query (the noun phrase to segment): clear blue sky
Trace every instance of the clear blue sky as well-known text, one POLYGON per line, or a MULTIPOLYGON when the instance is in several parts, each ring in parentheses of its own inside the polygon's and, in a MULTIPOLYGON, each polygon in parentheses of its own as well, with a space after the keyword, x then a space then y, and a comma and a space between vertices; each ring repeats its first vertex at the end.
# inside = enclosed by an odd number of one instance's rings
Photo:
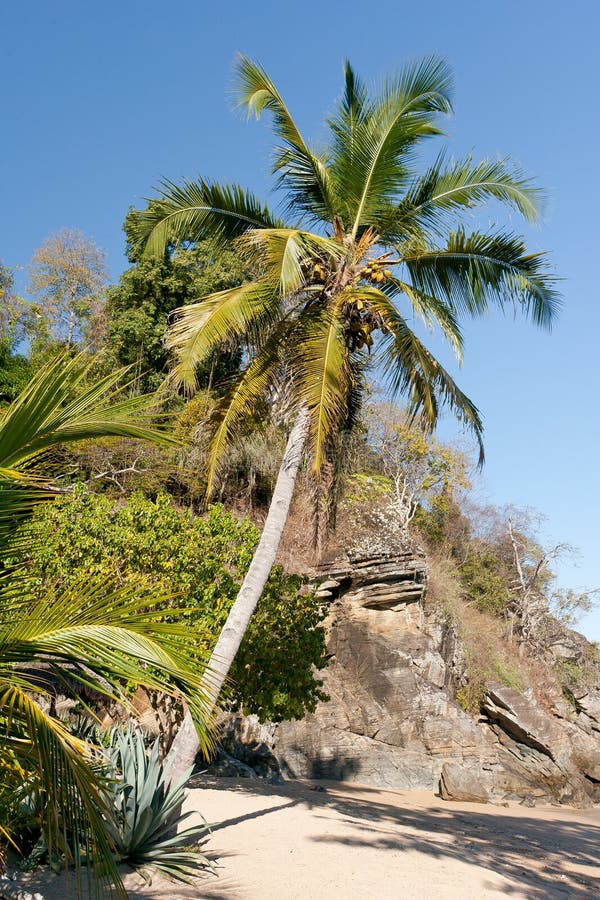
MULTIPOLYGON (((481 492, 489 501, 535 507, 547 515, 545 538, 569 542, 580 548, 579 567, 563 566, 559 574, 564 585, 600 587, 597 375, 600 314, 595 266, 600 252, 598 229, 599 59, 600 8, 591 0, 488 3, 436 0, 416 5, 387 0, 372 4, 307 0, 302 4, 182 1, 176 4, 145 0, 105 0, 101 3, 24 1, 3 5, 0 71, 3 98, 0 155, 0 198, 3 222, 0 257, 10 267, 25 267, 33 251, 49 233, 63 226, 81 228, 106 251, 115 280, 125 266, 121 226, 127 207, 140 204, 160 178, 205 176, 238 181, 261 193, 269 189, 269 129, 233 114, 227 94, 236 50, 260 60, 270 71, 307 134, 318 139, 322 120, 340 89, 342 60, 347 56, 366 79, 377 79, 407 58, 433 53, 445 56, 456 72, 455 117, 449 125, 450 148, 455 154, 510 155, 538 178, 550 196, 544 223, 525 232, 532 250, 548 250, 555 272, 563 278, 564 311, 551 337, 519 321, 495 316, 466 328, 466 357, 459 381, 485 415, 487 460, 481 492)), ((592 639, 600 640, 600 614, 587 618, 581 627, 592 639)), ((504 223, 523 231, 520 221, 504 218, 504 223)))

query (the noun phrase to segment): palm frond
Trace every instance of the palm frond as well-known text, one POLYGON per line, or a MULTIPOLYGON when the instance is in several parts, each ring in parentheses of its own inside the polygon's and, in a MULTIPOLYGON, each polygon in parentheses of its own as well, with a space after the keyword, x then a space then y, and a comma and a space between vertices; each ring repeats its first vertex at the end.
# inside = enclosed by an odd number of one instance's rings
POLYGON ((4 612, 19 609, 19 614, 0 622, 0 679, 17 679, 22 687, 35 693, 46 691, 47 672, 64 683, 83 683, 102 695, 110 693, 110 686, 120 682, 144 686, 160 691, 186 697, 199 727, 205 751, 211 748, 210 718, 206 701, 201 692, 199 671, 206 667, 206 658, 199 655, 195 639, 185 624, 170 621, 166 612, 171 598, 157 592, 143 592, 134 584, 110 585, 101 577, 84 577, 71 586, 36 599, 25 572, 12 570, 0 589, 0 601, 4 612), (31 660, 48 663, 49 668, 30 668, 31 660), (24 607, 23 596, 29 602, 24 607))
POLYGON ((477 316, 487 311, 492 304, 502 308, 508 304, 521 309, 539 326, 550 329, 558 311, 561 302, 555 288, 556 280, 548 271, 545 254, 528 254, 522 239, 506 233, 485 234, 478 232, 467 234, 461 229, 450 235, 446 246, 441 249, 420 248, 416 250, 399 248, 414 286, 425 294, 444 297, 454 312, 477 316))
POLYGON ((409 176, 407 153, 422 137, 440 133, 435 123, 437 114, 450 112, 450 94, 451 76, 448 68, 444 62, 433 56, 404 68, 398 77, 388 80, 381 95, 372 102, 367 110, 363 103, 360 117, 349 117, 343 104, 338 116, 329 122, 334 135, 334 149, 331 162, 331 170, 337 194, 345 199, 346 207, 345 219, 354 238, 362 227, 377 226, 379 214, 406 184, 409 176))
POLYGON ((89 745, 73 736, 61 722, 43 710, 33 697, 51 698, 57 690, 80 696, 83 687, 108 700, 116 699, 128 709, 132 708, 120 685, 141 686, 187 700, 205 754, 213 747, 211 711, 200 686, 206 661, 188 627, 168 621, 169 597, 142 593, 135 584, 109 585, 103 577, 83 577, 68 588, 41 595, 25 569, 8 572, 0 581, 0 759, 11 755, 20 762, 40 813, 42 830, 51 851, 63 856, 75 869, 78 885, 85 879, 90 896, 112 897, 111 881, 119 897, 124 895, 107 836, 114 811, 107 800, 106 789, 89 745))
POLYGON ((403 293, 408 298, 413 310, 422 322, 431 330, 437 324, 455 353, 458 362, 462 363, 463 353, 463 336, 455 313, 444 300, 430 294, 426 294, 406 282, 392 277, 382 289, 385 293, 393 297, 403 293))
POLYGON ((388 389, 392 398, 399 394, 409 398, 409 412, 412 418, 418 419, 422 426, 430 431, 436 427, 440 414, 440 407, 446 407, 474 434, 479 446, 479 466, 484 462, 483 426, 479 412, 471 400, 460 390, 451 376, 417 337, 386 294, 374 288, 367 291, 366 298, 370 305, 380 316, 387 333, 382 336, 378 354, 388 389))
POLYGON ((511 165, 507 159, 473 161, 471 156, 445 165, 445 156, 443 152, 426 173, 414 181, 390 221, 386 223, 386 236, 392 243, 411 235, 416 224, 438 231, 443 230, 448 217, 494 199, 514 208, 529 221, 536 221, 539 215, 543 195, 540 189, 516 167, 511 165))
POLYGON ((264 278, 277 283, 281 296, 288 298, 313 280, 311 270, 316 262, 334 265, 345 256, 345 250, 339 242, 333 239, 302 230, 281 228, 256 230, 247 233, 235 242, 241 255, 264 273, 264 278))
POLYGON ((90 438, 113 436, 147 439, 167 445, 177 443, 171 436, 151 426, 153 396, 125 396, 132 385, 125 383, 130 371, 123 368, 93 383, 89 383, 90 358, 84 353, 74 357, 60 356, 40 369, 27 387, 11 405, 0 422, 0 540, 13 530, 16 523, 38 503, 49 498, 52 491, 51 480, 36 468, 48 452, 59 445, 90 438))
POLYGON ((281 349, 290 337, 283 319, 281 325, 274 330, 238 377, 229 391, 216 407, 212 420, 214 431, 210 446, 207 479, 207 496, 211 497, 215 489, 215 482, 224 460, 226 448, 240 436, 243 428, 248 426, 274 383, 280 364, 281 349))
POLYGON ((140 213, 135 226, 135 244, 146 256, 162 256, 170 245, 183 242, 195 242, 208 237, 217 244, 232 240, 249 229, 266 227, 275 228, 283 225, 255 196, 238 185, 224 185, 201 179, 197 181, 184 181, 180 186, 166 179, 161 185, 159 197, 149 201, 147 209, 140 213))
POLYGON ((328 450, 334 437, 340 431, 347 416, 348 400, 352 384, 350 365, 350 355, 346 338, 346 323, 338 309, 319 308, 304 316, 295 333, 293 375, 297 380, 297 392, 299 404, 308 410, 310 420, 308 440, 312 462, 311 470, 317 477, 328 458, 328 450))
POLYGON ((274 131, 284 145, 276 149, 273 170, 280 174, 280 184, 284 185, 289 193, 289 208, 298 212, 307 213, 312 217, 331 221, 336 212, 332 197, 327 158, 311 151, 304 140, 283 99, 263 67, 244 56, 240 55, 237 64, 238 96, 239 105, 246 108, 249 117, 253 115, 258 119, 266 109, 272 114, 274 131))
POLYGON ((116 866, 104 824, 104 818, 112 815, 101 780, 90 763, 92 758, 85 743, 72 736, 61 722, 43 712, 39 705, 23 689, 0 680, 0 709, 1 715, 0 748, 4 753, 9 749, 25 762, 43 833, 51 857, 59 853, 74 870, 78 896, 116 897, 127 898, 116 866))
POLYGON ((225 345, 249 340, 260 344, 261 335, 267 332, 281 317, 281 300, 278 283, 264 279, 258 282, 252 282, 207 296, 200 301, 175 310, 175 320, 168 330, 166 346, 176 354, 176 363, 171 372, 171 379, 191 392, 196 386, 197 366, 225 345))
POLYGON ((0 466, 6 478, 7 471, 24 467, 45 452, 58 444, 103 436, 117 436, 156 440, 163 443, 173 443, 173 439, 166 434, 150 427, 153 397, 145 396, 130 397, 124 396, 132 385, 123 382, 130 370, 126 368, 120 369, 92 384, 86 383, 92 363, 86 353, 71 358, 60 356, 40 369, 33 378, 28 386, 10 406, 0 422, 0 466))

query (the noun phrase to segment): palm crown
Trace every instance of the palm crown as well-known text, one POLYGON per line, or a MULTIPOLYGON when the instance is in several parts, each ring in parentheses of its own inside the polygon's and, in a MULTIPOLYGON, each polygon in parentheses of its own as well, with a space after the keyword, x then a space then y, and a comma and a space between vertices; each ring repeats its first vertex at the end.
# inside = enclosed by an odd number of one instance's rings
POLYGON ((175 378, 191 388, 197 365, 225 343, 246 346, 245 367, 220 404, 212 447, 210 470, 211 486, 224 449, 281 378, 289 382, 296 407, 306 409, 309 419, 308 443, 314 475, 319 478, 334 455, 336 442, 351 423, 359 405, 365 361, 373 349, 391 393, 404 395, 412 412, 428 428, 435 426, 441 406, 446 405, 475 433, 481 449, 482 423, 477 409, 408 325, 407 316, 415 314, 429 326, 438 325, 460 359, 463 344, 458 318, 482 314, 491 305, 517 304, 537 325, 549 327, 559 303, 542 254, 528 254, 522 239, 506 231, 467 232, 460 222, 462 213, 490 199, 510 205, 530 221, 538 216, 539 190, 507 161, 445 161, 443 153, 421 177, 414 173, 415 148, 426 138, 440 134, 439 117, 451 113, 451 75, 445 63, 433 57, 406 67, 372 97, 347 63, 343 95, 327 124, 331 140, 326 151, 313 150, 304 140, 274 84, 261 67, 242 56, 237 65, 239 100, 251 117, 270 111, 278 142, 272 167, 284 199, 283 220, 273 215, 255 196, 236 185, 221 185, 204 180, 176 185, 168 181, 141 219, 138 239, 149 253, 163 252, 170 243, 211 237, 217 242, 234 240, 259 274, 252 282, 208 296, 177 311, 167 342, 176 354, 175 378))

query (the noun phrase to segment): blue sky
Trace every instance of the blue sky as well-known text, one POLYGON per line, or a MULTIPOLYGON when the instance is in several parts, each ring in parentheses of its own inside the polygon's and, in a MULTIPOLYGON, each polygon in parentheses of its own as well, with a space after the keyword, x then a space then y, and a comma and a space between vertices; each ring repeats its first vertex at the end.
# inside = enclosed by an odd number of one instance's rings
MULTIPOLYGON (((563 280, 564 310, 551 337, 520 321, 495 315, 466 327, 466 355, 459 382, 485 415, 487 463, 478 491, 484 501, 534 507, 547 515, 543 537, 550 542, 566 541, 580 548, 579 561, 560 566, 561 583, 576 587, 600 587, 597 377, 597 343, 600 325, 597 282, 599 183, 596 171, 599 138, 597 41, 600 13, 593 0, 565 4, 546 0, 495 3, 431 0, 427 4, 328 2, 305 0, 303 4, 182 1, 171 5, 150 0, 106 0, 102 3, 24 1, 3 5, 0 74, 3 87, 0 198, 3 220, 0 259, 16 269, 20 285, 31 254, 49 233, 63 226, 81 228, 105 250, 115 280, 125 266, 121 225, 128 206, 139 205, 161 178, 205 176, 238 181, 262 194, 268 191, 270 135, 264 124, 248 123, 231 110, 230 88, 234 55, 238 50, 261 61, 273 76, 305 133, 318 140, 324 117, 340 90, 342 62, 347 56, 366 79, 376 80, 408 59, 431 53, 443 55, 455 70, 455 118, 447 125, 451 153, 512 157, 545 186, 549 198, 543 223, 526 229, 518 219, 491 210, 484 224, 500 223, 525 233, 531 250, 547 250, 554 270, 563 280)), ((600 639, 600 614, 592 614, 580 626, 592 639, 600 639)))

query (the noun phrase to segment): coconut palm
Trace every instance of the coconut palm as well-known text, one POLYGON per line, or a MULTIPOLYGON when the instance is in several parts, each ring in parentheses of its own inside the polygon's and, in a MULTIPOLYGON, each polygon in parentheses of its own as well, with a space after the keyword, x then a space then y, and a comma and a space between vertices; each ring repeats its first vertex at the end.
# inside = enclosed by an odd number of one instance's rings
MULTIPOLYGON (((217 244, 233 240, 258 274, 252 282, 208 296, 175 312, 167 340, 176 357, 173 378, 193 390, 196 367, 220 347, 238 343, 245 349, 245 367, 218 407, 209 460, 209 490, 215 485, 225 448, 251 423, 254 415, 284 382, 295 417, 261 540, 237 600, 215 648, 211 662, 218 673, 211 696, 215 702, 273 563, 291 500, 301 455, 307 451, 319 512, 334 485, 341 439, 357 418, 364 382, 365 360, 373 359, 391 394, 403 396, 412 414, 427 430, 435 427, 441 407, 447 406, 478 439, 482 461, 482 424, 478 410, 408 324, 409 315, 440 328, 460 360, 462 349, 460 316, 478 316, 492 306, 514 305, 539 325, 549 328, 559 303, 542 255, 528 253, 522 239, 505 231, 466 231, 461 215, 489 199, 511 207, 530 221, 538 217, 540 191, 507 160, 446 160, 443 153, 421 176, 415 172, 415 149, 426 139, 440 134, 439 118, 451 112, 451 74, 443 61, 431 58, 409 65, 372 95, 347 63, 343 94, 328 122, 329 145, 315 150, 303 138, 275 85, 262 67, 242 56, 237 63, 238 100, 250 116, 270 112, 277 141, 273 165, 284 218, 277 217, 251 193, 236 185, 222 185, 203 179, 178 185, 167 181, 140 220, 138 237, 147 254, 160 253, 174 243, 211 237, 217 244)), ((190 720, 178 736, 174 750, 182 768, 189 764, 196 746, 190 720)))
POLYGON ((0 820, 0 831, 7 840, 24 802, 33 808, 50 854, 58 854, 75 867, 79 895, 83 893, 82 873, 87 872, 88 889, 100 896, 126 896, 114 864, 107 822, 117 815, 108 802, 109 793, 100 776, 92 746, 77 737, 52 713, 56 692, 92 692, 107 701, 118 699, 127 706, 123 689, 141 685, 185 698, 194 718, 199 740, 206 746, 210 743, 197 669, 199 660, 185 628, 166 622, 158 607, 166 598, 141 596, 139 591, 97 579, 84 579, 77 586, 40 596, 39 587, 19 564, 19 543, 8 539, 16 523, 55 492, 56 459, 49 455, 60 446, 83 438, 116 435, 165 441, 165 437, 149 427, 148 398, 127 398, 119 385, 125 372, 118 371, 96 383, 90 383, 89 362, 81 355, 70 360, 61 357, 43 368, 0 420, 0 550, 13 558, 0 575, 0 766, 3 784, 11 786, 11 796, 0 796, 0 812, 10 813, 10 819, 0 820))

